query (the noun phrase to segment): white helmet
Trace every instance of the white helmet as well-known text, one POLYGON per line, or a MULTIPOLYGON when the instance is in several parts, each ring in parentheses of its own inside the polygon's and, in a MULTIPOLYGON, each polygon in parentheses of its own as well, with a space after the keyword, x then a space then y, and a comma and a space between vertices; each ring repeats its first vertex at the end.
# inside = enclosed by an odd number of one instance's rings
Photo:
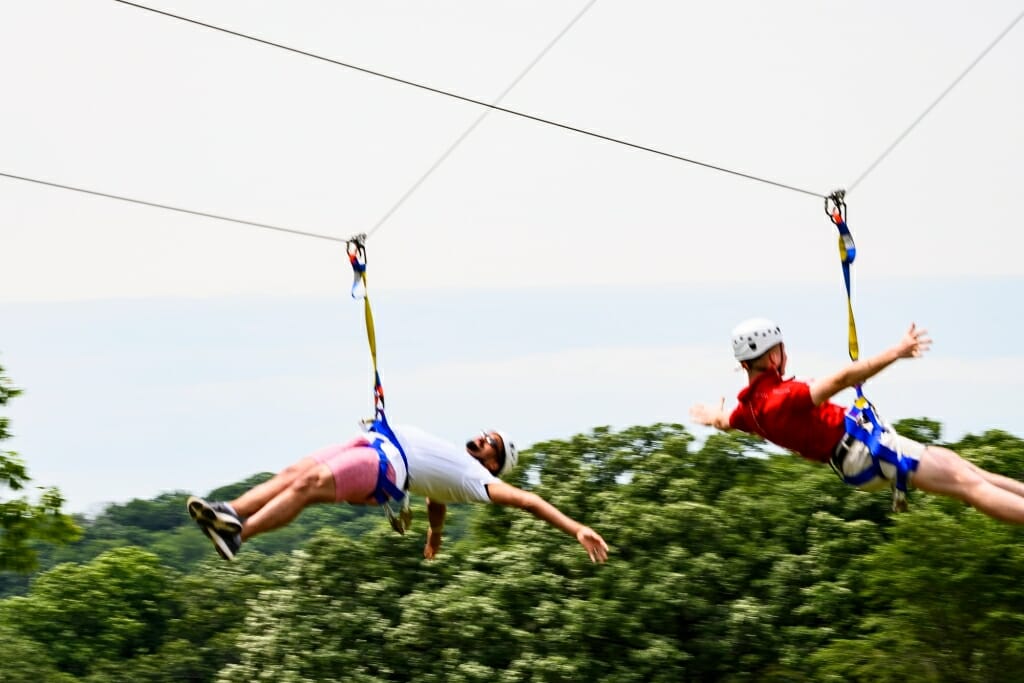
POLYGON ((518 460, 518 449, 507 432, 499 431, 494 431, 501 439, 504 449, 504 458, 497 476, 501 477, 510 472, 515 468, 518 460))
POLYGON ((773 321, 762 318, 753 318, 745 321, 736 326, 732 332, 732 345, 735 359, 742 362, 758 358, 774 346, 783 342, 783 338, 780 327, 773 321))

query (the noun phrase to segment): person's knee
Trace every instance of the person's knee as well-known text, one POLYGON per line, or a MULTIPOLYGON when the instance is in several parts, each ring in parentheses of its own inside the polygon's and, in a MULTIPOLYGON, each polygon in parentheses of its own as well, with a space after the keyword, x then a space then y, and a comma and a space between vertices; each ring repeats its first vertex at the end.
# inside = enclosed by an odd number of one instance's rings
POLYGON ((975 471, 966 468, 965 473, 957 477, 957 484, 963 499, 973 504, 978 498, 984 495, 986 490, 993 486, 975 471))
POLYGON ((326 488, 333 488, 333 477, 330 471, 326 466, 319 465, 314 467, 308 468, 296 476, 290 487, 293 493, 304 498, 312 498, 319 497, 326 488))
POLYGON ((987 483, 979 470, 954 452, 945 448, 929 447, 920 460, 917 470, 911 479, 911 483, 924 490, 953 495, 961 498, 972 495, 987 483))
POLYGON ((309 470, 317 468, 320 463, 314 459, 307 457, 286 467, 280 474, 293 480, 304 474, 309 470))

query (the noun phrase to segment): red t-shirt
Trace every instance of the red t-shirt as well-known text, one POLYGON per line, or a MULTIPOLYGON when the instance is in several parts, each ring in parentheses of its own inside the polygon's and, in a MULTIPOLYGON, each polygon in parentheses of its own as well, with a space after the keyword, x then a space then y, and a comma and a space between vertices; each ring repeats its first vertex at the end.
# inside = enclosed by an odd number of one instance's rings
POLYGON ((815 407, 811 398, 809 384, 791 379, 783 380, 776 370, 761 373, 737 395, 739 404, 730 416, 729 423, 732 428, 756 434, 809 460, 828 462, 836 446, 845 432, 845 408, 829 401, 815 407))

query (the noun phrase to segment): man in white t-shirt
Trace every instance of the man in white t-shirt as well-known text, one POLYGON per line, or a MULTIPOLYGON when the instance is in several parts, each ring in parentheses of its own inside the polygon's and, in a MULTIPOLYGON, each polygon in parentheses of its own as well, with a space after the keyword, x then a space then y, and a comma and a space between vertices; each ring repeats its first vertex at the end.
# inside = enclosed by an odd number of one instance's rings
POLYGON ((244 540, 289 524, 307 505, 328 502, 375 505, 409 492, 426 497, 429 525, 424 556, 430 560, 439 552, 447 504, 469 502, 490 503, 523 509, 576 538, 594 562, 606 561, 608 546, 597 532, 573 520, 539 496, 504 483, 498 478, 515 468, 519 452, 508 434, 487 430, 466 442, 465 449, 413 427, 399 426, 391 430, 395 438, 371 431, 343 445, 327 447, 306 457, 231 502, 209 502, 197 497, 189 497, 186 509, 225 559, 233 559, 244 540))

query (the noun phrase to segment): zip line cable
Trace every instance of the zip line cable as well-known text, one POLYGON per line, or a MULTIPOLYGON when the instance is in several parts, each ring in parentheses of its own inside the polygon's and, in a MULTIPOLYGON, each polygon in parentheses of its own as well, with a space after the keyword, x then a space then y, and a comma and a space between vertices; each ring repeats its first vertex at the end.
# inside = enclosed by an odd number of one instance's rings
MULTIPOLYGON (((483 120, 492 111, 499 111, 515 116, 714 170, 804 194, 828 199, 826 195, 756 176, 684 157, 653 148, 502 107, 498 104, 582 17, 597 0, 591 0, 505 90, 492 104, 335 60, 312 53, 125 0, 113 0, 119 3, 312 58, 484 107, 485 111, 413 185, 375 225, 367 234, 377 231, 483 120)), ((349 243, 346 238, 279 226, 94 190, 0 171, 0 177, 156 208, 301 236, 343 243, 349 243)), ((1024 17, 1022 11, 925 110, 848 188, 847 193, 858 186, 977 65, 1024 17)))
MULTIPOLYGON (((303 236, 346 243, 347 239, 277 226, 199 211, 82 188, 13 174, 0 171, 0 176, 8 178, 81 193, 220 220, 303 236)), ((372 229, 367 232, 367 237, 378 230, 482 122, 493 111, 488 108, 474 121, 376 223, 372 229)), ((508 95, 589 10, 598 0, 590 0, 506 88, 493 103, 498 104, 508 95)))
POLYGON ((974 60, 894 141, 848 188, 847 192, 851 191, 859 185, 921 122, 974 68, 1024 17, 1024 10, 974 59, 974 60))
POLYGON ((180 15, 153 8, 127 0, 112 0, 118 3, 237 37, 245 39, 381 78, 525 119, 665 157, 728 174, 823 199, 829 195, 804 189, 769 179, 715 165, 599 133, 475 99, 455 93, 344 62, 314 53, 180 15))
POLYGON ((344 243, 347 243, 347 239, 328 235, 299 230, 220 215, 144 200, 47 181, 13 174, 0 171, 0 176, 12 179, 91 195, 106 198, 209 218, 297 235, 344 243))
MULTIPOLYGON (((375 224, 366 234, 368 238, 379 230, 383 225, 418 189, 434 172, 484 120, 494 110, 486 107, 477 118, 419 178, 412 185, 396 202, 375 224)), ((492 107, 501 103, 505 98, 530 72, 589 10, 598 0, 590 0, 575 16, 547 45, 505 89, 491 104, 492 107)))

